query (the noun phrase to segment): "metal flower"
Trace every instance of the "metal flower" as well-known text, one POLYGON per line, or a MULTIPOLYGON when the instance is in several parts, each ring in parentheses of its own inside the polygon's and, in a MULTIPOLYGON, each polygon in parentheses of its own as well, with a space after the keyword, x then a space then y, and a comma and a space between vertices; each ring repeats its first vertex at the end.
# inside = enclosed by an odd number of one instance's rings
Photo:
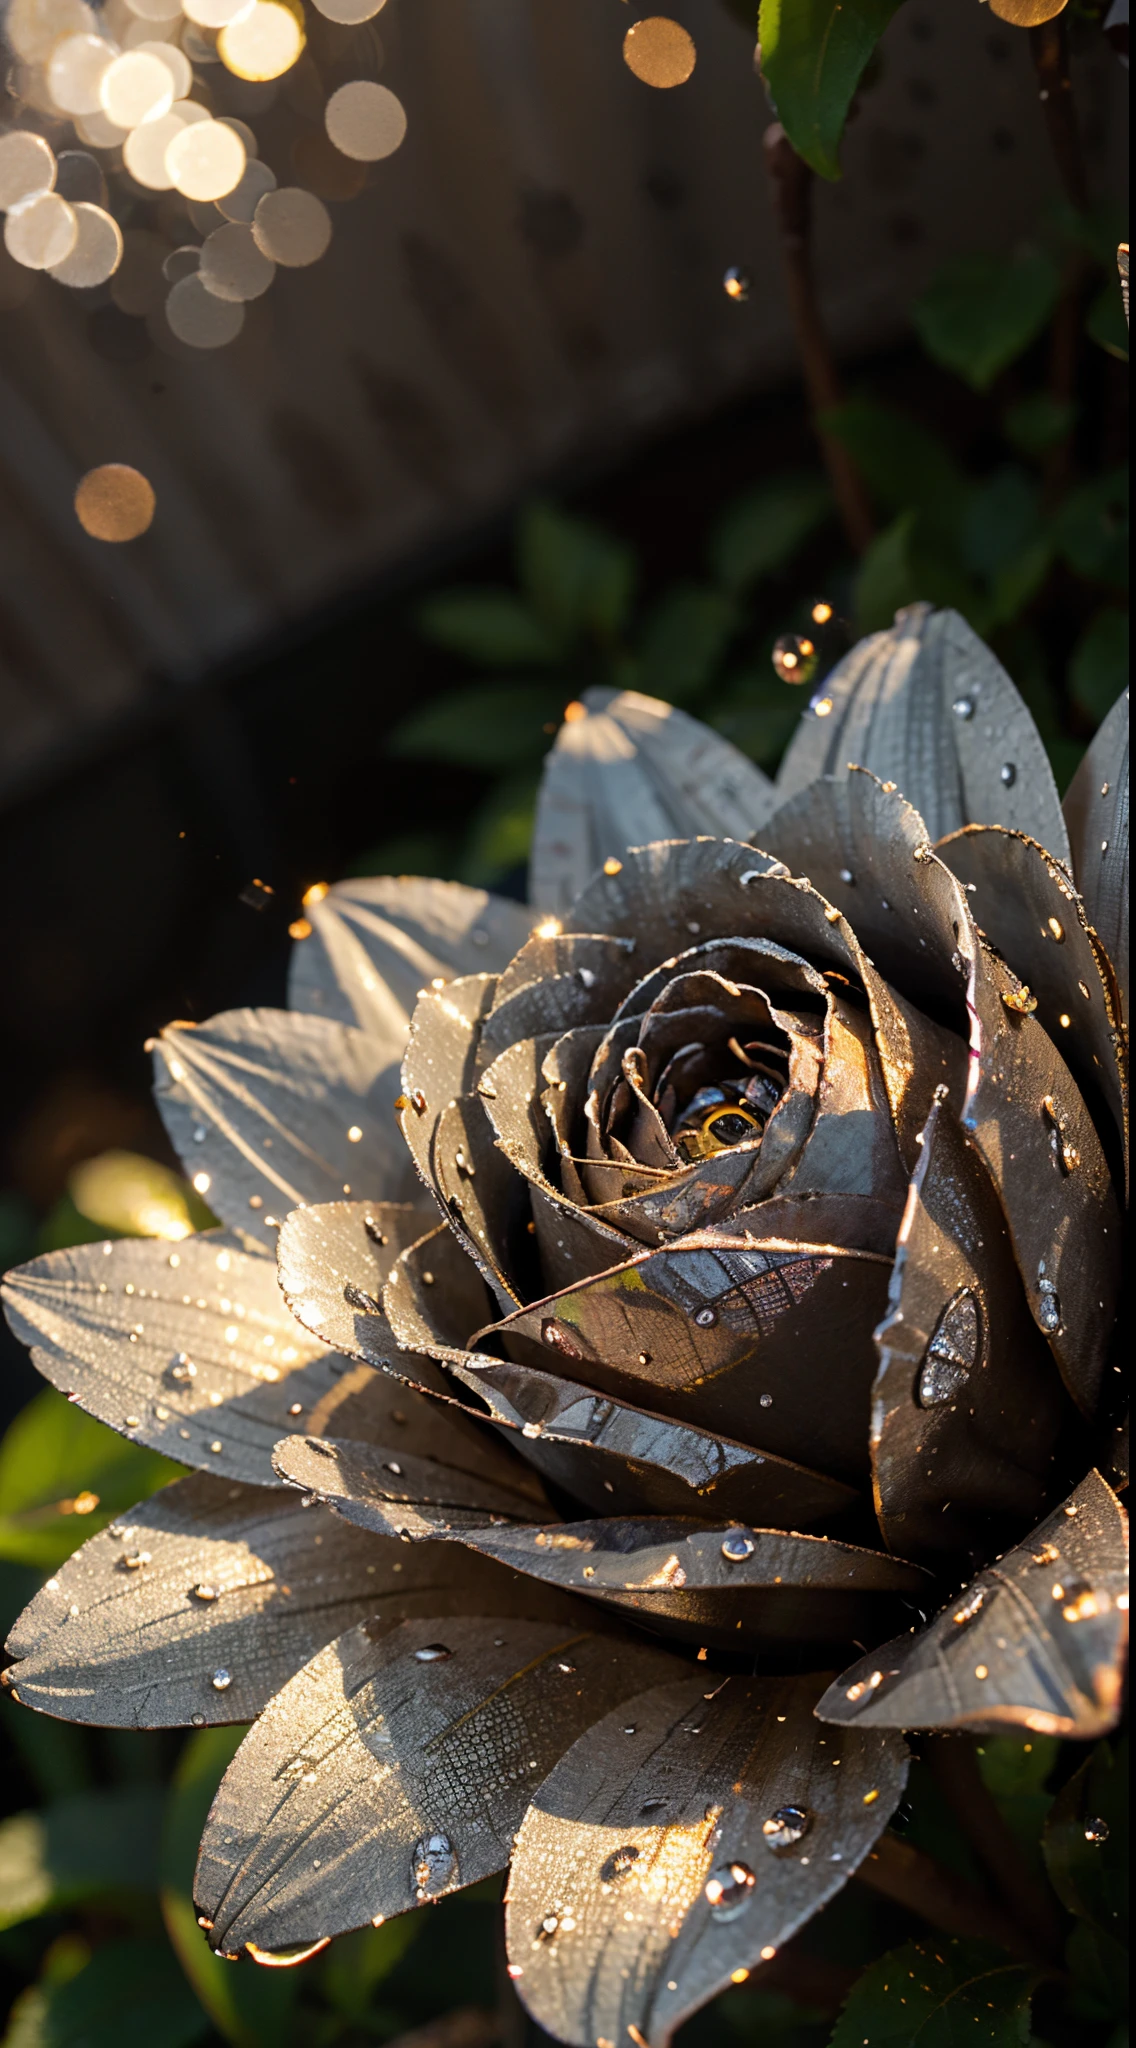
POLYGON ((906 1730, 1001 1727, 1095 1736, 1116 1720, 1127 1608, 1114 1334, 1126 1152, 1127 705, 1106 720, 1061 810, 1038 733, 1008 676, 957 616, 916 607, 849 655, 808 708, 776 788, 714 734, 660 702, 600 692, 564 727, 545 774, 532 864, 539 915, 452 884, 384 879, 319 892, 294 960, 291 1013, 239 1012, 165 1032, 155 1048, 158 1098, 175 1146, 225 1226, 179 1244, 116 1242, 52 1254, 9 1276, 9 1315, 46 1375, 109 1425, 199 1468, 82 1548, 15 1625, 9 1680, 26 1706, 86 1721, 148 1726, 255 1719, 212 1809, 197 1875, 200 1922, 221 1952, 281 1961, 511 1865, 507 1935, 519 1991, 545 2027, 568 2042, 667 2042, 684 2015, 774 1954, 867 1857, 903 1793, 906 1730))

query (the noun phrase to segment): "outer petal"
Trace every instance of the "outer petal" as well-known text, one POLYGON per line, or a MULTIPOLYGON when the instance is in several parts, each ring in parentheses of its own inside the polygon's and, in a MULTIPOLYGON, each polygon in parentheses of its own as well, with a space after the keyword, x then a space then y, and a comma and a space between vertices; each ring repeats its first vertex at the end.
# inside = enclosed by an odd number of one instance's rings
POLYGON ((290 1483, 329 1503, 343 1517, 382 1535, 411 1539, 462 1532, 513 1519, 531 1521, 548 1506, 535 1473, 517 1458, 502 1474, 507 1454, 490 1446, 484 1460, 478 1455, 480 1446, 471 1442, 466 1462, 460 1465, 394 1451, 394 1447, 297 1435, 284 1438, 276 1447, 274 1462, 277 1472, 290 1483))
POLYGON ((1110 1730, 1119 1716, 1128 1630, 1128 1516, 1095 1470, 1028 1540, 987 1569, 924 1630, 889 1642, 848 1670, 827 1692, 816 1710, 822 1719, 869 1728, 997 1730, 1007 1724, 1058 1736, 1094 1737, 1110 1730))
MULTIPOLYGON (((675 1660, 640 1643, 610 1640, 564 1620, 488 1619, 497 1611, 488 1603, 477 1614, 406 1623, 375 1640, 366 1626, 350 1631, 317 1657, 274 1699, 244 1742, 222 1783, 204 1837, 194 1890, 220 1952, 235 1955, 246 1943, 270 1950, 313 1942, 408 1910, 503 1869, 532 1787, 595 1717, 621 1698, 676 1671, 675 1660)), ((534 1612, 549 1614, 548 1601, 533 1587, 534 1612)))
POLYGON ((514 1525, 457 1532, 472 1548, 561 1588, 585 1594, 673 1637, 740 1650, 760 1646, 769 1656, 818 1658, 839 1654, 839 1645, 867 1636, 877 1640, 890 1616, 926 1597, 928 1578, 916 1565, 822 1537, 733 1525, 639 1517, 540 1526, 514 1525))
POLYGON ((272 1485, 271 1453, 274 1442, 318 1410, 349 1365, 299 1328, 278 1291, 274 1262, 227 1232, 209 1232, 187 1238, 174 1251, 161 1241, 122 1240, 85 1245, 47 1255, 9 1274, 3 1291, 9 1321, 17 1337, 31 1348, 37 1369, 92 1414, 124 1435, 181 1462, 233 1479, 272 1485))
POLYGON ((274 1245, 278 1223, 296 1204, 354 1193, 394 1201, 414 1194, 414 1179, 394 1121, 401 1042, 394 1034, 364 1033, 329 1020, 267 1009, 227 1012, 200 1026, 169 1025, 154 1045, 155 1095, 169 1135, 187 1172, 222 1221, 274 1245))
POLYGON ((989 939, 1037 999, 1037 1018, 1057 1046, 1091 1109, 1104 1145, 1127 1164, 1128 1136, 1127 1046, 1119 987, 1110 957, 1087 920, 1084 905, 1065 870, 1032 839, 1000 828, 975 826, 944 840, 936 850, 970 893, 972 914, 989 939))
POLYGON ((1065 799, 1064 810, 1071 845, 1073 873, 1086 904, 1088 916, 1107 949, 1120 983, 1126 1022, 1129 1012, 1129 694, 1126 689, 1104 720, 1076 774, 1065 799))
POLYGON ((958 613, 918 604, 899 612, 894 627, 860 642, 829 675, 804 716, 779 772, 777 788, 783 801, 825 775, 844 776, 853 762, 896 784, 927 821, 932 839, 972 822, 1001 824, 1030 833, 1061 860, 1068 861, 1068 846, 1056 788, 1041 738, 1023 699, 999 662, 958 613))
POLYGON ((890 1286, 888 1316, 875 1333, 881 1362, 873 1393, 872 1453, 877 1509, 886 1541, 904 1555, 990 1551, 1040 1512, 1050 1491, 1053 1460, 1062 1426, 1073 1420, 1051 1357, 1029 1313, 1001 1208, 985 1167, 945 1101, 936 1103, 927 1121, 921 1158, 912 1182, 890 1286))
POLYGON ((901 1740, 846 1734, 821 1737, 811 1716, 816 1680, 738 1678, 708 1696, 697 1678, 657 1687, 627 1702, 576 1743, 536 1793, 518 1835, 508 1890, 507 1940, 517 1987, 533 2015, 555 2038, 591 2048, 596 2041, 633 2041, 665 2048, 684 2019, 722 1989, 760 1967, 842 1887, 878 1838, 903 1794, 908 1756, 901 1740))
POLYGON ((417 877, 378 877, 341 882, 320 895, 311 891, 305 908, 313 931, 293 951, 289 979, 289 1008, 360 1026, 403 1044, 418 994, 434 980, 501 970, 524 942, 531 928, 531 915, 522 905, 461 884, 417 877))
POLYGON ((23 1704, 74 1721, 131 1728, 250 1721, 304 1664, 343 1630, 367 1619, 374 1636, 414 1615, 438 1616, 507 1594, 514 1581, 500 1568, 467 1552, 385 1542, 284 1491, 231 1485, 200 1474, 167 1487, 75 1552, 15 1623, 7 1648, 19 1661, 8 1676, 23 1704))
POLYGON ((537 810, 531 865, 531 899, 551 912, 568 908, 606 858, 621 856, 627 847, 707 833, 745 839, 758 830, 775 803, 773 784, 740 752, 705 725, 663 702, 640 694, 593 689, 585 696, 586 714, 565 723, 547 760, 537 810))

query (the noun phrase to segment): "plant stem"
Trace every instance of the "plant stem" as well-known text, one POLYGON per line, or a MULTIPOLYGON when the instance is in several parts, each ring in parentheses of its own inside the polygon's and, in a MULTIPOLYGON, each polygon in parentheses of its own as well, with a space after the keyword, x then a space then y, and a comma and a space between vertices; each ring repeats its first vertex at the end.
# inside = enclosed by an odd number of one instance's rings
POLYGON ((873 538, 874 524, 863 483, 846 448, 824 429, 820 416, 841 403, 843 395, 833 353, 820 311, 811 262, 811 207, 813 172, 795 151, 781 124, 773 123, 764 133, 764 147, 776 221, 780 232, 787 293, 814 426, 848 540, 858 554, 863 553, 873 538))
POLYGON ((1052 1953, 1060 1953, 1064 1938, 1060 1919, 1052 1898, 1038 1881, 981 1774, 973 1738, 959 1734, 931 1737, 926 1744, 927 1760, 955 1818, 996 1887, 1025 1931, 1038 1945, 1052 1953))
POLYGON ((1012 1956, 1054 1974, 1054 1953, 1038 1946, 1001 1904, 931 1857, 889 1832, 884 1834, 855 1873, 857 1879, 951 1935, 997 1943, 1012 1956))
MULTIPOLYGON (((1066 199, 1077 214, 1083 215, 1088 209, 1088 186, 1070 76, 1067 21, 1063 14, 1030 30, 1030 43, 1047 132, 1066 199)), ((1083 251, 1073 247, 1065 259, 1060 297, 1054 316, 1050 345, 1049 388, 1056 405, 1069 406, 1075 397, 1081 334, 1081 311, 1088 266, 1083 251)), ((1069 471, 1072 438, 1066 435, 1051 452, 1046 468, 1047 491, 1051 500, 1060 492, 1069 471)))

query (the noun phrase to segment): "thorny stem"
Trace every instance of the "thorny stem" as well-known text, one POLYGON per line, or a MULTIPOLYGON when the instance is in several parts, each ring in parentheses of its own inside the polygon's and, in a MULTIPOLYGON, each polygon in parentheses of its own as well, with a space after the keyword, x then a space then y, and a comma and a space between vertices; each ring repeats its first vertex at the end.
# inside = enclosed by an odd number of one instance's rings
MULTIPOLYGON (((1071 84, 1067 21, 1063 14, 1029 31, 1031 48, 1046 127, 1065 196, 1078 215, 1087 212, 1088 186, 1071 84)), ((1052 398, 1061 407, 1070 405, 1076 393, 1082 302, 1087 270, 1084 252, 1073 248, 1065 259, 1061 292, 1054 317, 1050 350, 1049 385, 1052 398)), ((1051 453, 1047 467, 1047 489, 1051 498, 1059 492, 1069 469, 1070 437, 1066 435, 1051 453)))
POLYGON ((890 1832, 884 1834, 855 1873, 858 1880, 951 1935, 997 1943, 1015 1958, 1054 1974, 1054 1955, 1024 1933, 1017 1920, 996 1901, 951 1870, 890 1832))
POLYGON ((874 524, 862 480, 846 448, 820 424, 820 416, 841 403, 843 395, 829 339, 820 313, 811 261, 811 205, 813 172, 795 151, 781 124, 775 123, 765 130, 764 147, 776 221, 781 235, 786 288, 814 426, 848 540, 857 553, 863 553, 873 538, 874 524))
POLYGON ((953 1814, 996 1887, 999 1897, 1004 1898, 1025 1933, 1050 1954, 1061 1954, 1063 1935, 1060 1920, 1052 1899, 1036 1879, 1002 1813, 982 1778, 973 1738, 961 1735, 931 1737, 925 1747, 928 1762, 953 1814))

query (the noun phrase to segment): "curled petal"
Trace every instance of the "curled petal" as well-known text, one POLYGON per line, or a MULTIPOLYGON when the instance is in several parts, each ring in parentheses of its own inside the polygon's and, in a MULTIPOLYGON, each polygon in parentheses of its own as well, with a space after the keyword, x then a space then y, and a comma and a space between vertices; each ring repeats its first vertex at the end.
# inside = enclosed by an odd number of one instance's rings
POLYGON ((350 1356, 380 1366, 393 1339, 385 1328, 377 1335, 385 1282, 402 1252, 438 1228, 434 1206, 355 1202, 335 1202, 306 1206, 291 1213, 280 1232, 277 1247, 277 1277, 286 1302, 303 1327, 350 1356))
POLYGON ((267 1009, 226 1012, 199 1026, 169 1025, 154 1044, 155 1096, 171 1140, 188 1176, 221 1221, 273 1245, 280 1220, 297 1204, 355 1194, 395 1200, 414 1194, 413 1181, 394 1120, 401 1041, 315 1017, 267 1009))
POLYGON ((200 1726, 251 1720, 304 1664, 343 1630, 367 1619, 374 1635, 415 1615, 441 1616, 509 1588, 509 1574, 471 1553, 384 1542, 286 1491, 231 1485, 197 1474, 162 1490, 77 1551, 39 1593, 14 1626, 7 1649, 19 1661, 10 1675, 24 1705, 74 1721, 126 1727, 200 1726))
POLYGON ((309 890, 304 909, 312 932, 294 947, 289 973, 289 1008, 360 1026, 396 1041, 400 1052, 419 993, 436 981, 500 970, 523 944, 531 928, 531 914, 515 902, 457 883, 417 877, 381 877, 344 881, 324 891, 309 890))
POLYGON ((665 1625, 668 1635, 739 1650, 759 1645, 770 1654, 827 1655, 867 1630, 877 1639, 890 1618, 925 1596, 929 1578, 914 1564, 823 1537, 718 1522, 642 1517, 624 1517, 568 1524, 499 1526, 455 1532, 471 1547, 551 1584, 618 1608, 647 1625, 665 1625))
POLYGON ((898 613, 894 626, 859 643, 827 678, 802 720, 777 777, 781 799, 795 795, 824 775, 843 777, 853 762, 894 783, 923 815, 934 839, 973 822, 1000 824, 1030 833, 1060 859, 1068 860, 1068 845, 1055 785, 1045 749, 1028 708, 1000 663, 957 612, 915 604, 898 613))
POLYGON ((1108 952, 1120 985, 1125 1023, 1129 1013, 1129 692, 1125 690, 1102 724, 1076 774, 1065 799, 1064 809, 1072 851, 1072 870, 1086 905, 1088 916, 1108 952))
POLYGON ((938 1102, 931 1111, 899 1238, 886 1318, 875 1333, 881 1364, 873 1392, 872 1455, 878 1515, 888 1545, 909 1556, 962 1551, 988 1552, 1042 1510, 1060 1432, 1073 1419, 1048 1350, 1029 1313, 1002 1212, 984 1164, 965 1138, 948 1103, 938 1102))
MULTIPOLYGON (((422 1905, 503 1869, 532 1789, 589 1723, 622 1697, 676 1672, 675 1660, 643 1644, 611 1641, 564 1617, 525 1620, 487 1599, 471 1614, 408 1622, 375 1638, 367 1624, 349 1631, 321 1653, 273 1700, 239 1749, 217 1795, 202 1844, 195 1885, 197 1909, 212 1925, 212 1942, 224 1954, 236 1955, 247 1942, 269 1952, 323 1939, 422 1905)), ((530 1589, 536 1615, 551 1613, 538 1588, 530 1589)))
POLYGON ((546 762, 538 805, 531 862, 531 898, 550 912, 570 906, 606 858, 620 857, 626 848, 669 839, 689 839, 703 833, 745 838, 758 829, 774 804, 773 785, 745 756, 709 728, 674 707, 638 693, 593 689, 585 697, 585 715, 564 723, 546 762))
POLYGON ((922 1631, 892 1640, 848 1670, 827 1692, 816 1710, 822 1719, 865 1729, 963 1729, 994 1732, 1009 1724, 1037 1733, 1086 1738, 1102 1735, 1115 1725, 1120 1711, 1128 1626, 1127 1515, 1095 1470, 1028 1539, 983 1572, 922 1631))
POLYGON ((487 1440, 483 1457, 475 1423, 471 1423, 462 1463, 448 1464, 437 1458, 409 1455, 400 1448, 303 1436, 285 1437, 276 1447, 273 1464, 283 1479, 333 1506, 338 1514, 380 1534, 419 1540, 511 1518, 533 1519, 547 1504, 535 1472, 487 1440))
POLYGON ((816 1680, 736 1677, 708 1696, 698 1679, 685 1678, 632 1697, 578 1741, 537 1791, 521 1826, 509 1882, 506 1938, 517 1988, 533 2016, 556 2038, 581 2043, 630 2040, 665 2048, 680 2023, 722 1989, 759 1968, 844 1885, 885 1827, 904 1790, 908 1755, 901 1740, 820 1734, 812 1715, 816 1680))

